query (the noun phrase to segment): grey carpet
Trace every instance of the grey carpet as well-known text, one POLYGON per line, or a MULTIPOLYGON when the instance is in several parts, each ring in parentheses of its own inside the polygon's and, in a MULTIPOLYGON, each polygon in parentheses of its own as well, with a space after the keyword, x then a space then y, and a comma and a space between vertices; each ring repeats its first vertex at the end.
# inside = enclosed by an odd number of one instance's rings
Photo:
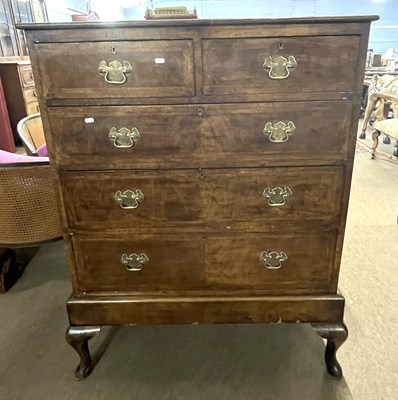
POLYGON ((102 356, 92 375, 86 381, 76 382, 73 378, 73 371, 78 361, 77 356, 64 340, 64 332, 68 326, 65 304, 71 290, 62 243, 56 243, 43 247, 31 262, 22 278, 10 292, 0 296, 0 399, 11 400, 129 399, 142 400, 166 399, 207 400, 343 400, 393 400, 398 398, 398 349, 397 345, 398 229, 396 222, 398 210, 398 165, 387 161, 371 159, 366 153, 357 155, 341 274, 341 290, 347 298, 346 322, 350 331, 349 339, 339 352, 339 357, 345 373, 345 380, 338 381, 326 374, 323 361, 323 341, 306 325, 229 325, 126 327, 105 329, 92 342, 93 354, 102 356))

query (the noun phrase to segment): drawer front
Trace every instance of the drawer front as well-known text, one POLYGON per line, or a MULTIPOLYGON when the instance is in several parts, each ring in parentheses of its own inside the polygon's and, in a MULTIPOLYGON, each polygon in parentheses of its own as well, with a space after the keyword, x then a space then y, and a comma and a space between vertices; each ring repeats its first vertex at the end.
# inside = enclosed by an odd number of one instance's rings
POLYGON ((31 115, 33 114, 40 113, 40 109, 39 105, 37 101, 32 101, 34 102, 27 103, 26 106, 27 115, 31 115))
POLYGON ((330 283, 333 273, 335 234, 328 232, 300 235, 268 235, 264 234, 220 235, 199 234, 169 235, 142 235, 133 237, 105 239, 76 237, 73 239, 80 289, 85 292, 196 291, 251 291, 263 291, 268 294, 325 293, 332 290, 330 283))
POLYGON ((324 36, 322 37, 291 37, 232 39, 213 39, 203 40, 203 82, 205 95, 226 94, 261 94, 284 93, 288 96, 292 93, 335 92, 345 92, 353 90, 357 81, 356 72, 356 62, 360 36, 324 36))
POLYGON ((40 64, 44 96, 52 98, 102 98, 151 97, 164 97, 193 96, 195 92, 194 83, 193 48, 191 40, 161 40, 153 41, 79 43, 47 44, 36 45, 38 59, 40 64))
POLYGON ((295 160, 318 160, 322 162, 346 159, 348 152, 348 142, 351 123, 352 104, 347 101, 324 101, 316 102, 259 103, 216 105, 144 106, 126 107, 48 108, 54 147, 54 156, 61 165, 73 167, 83 166, 88 169, 127 168, 160 168, 210 166, 264 166, 272 164, 283 165, 295 160))
POLYGON ((24 97, 26 103, 36 102, 37 103, 38 101, 37 92, 35 88, 34 87, 32 88, 28 88, 24 89, 23 93, 24 97))
POLYGON ((137 231, 180 228, 196 230, 209 229, 222 230, 278 231, 286 229, 290 226, 310 227, 314 224, 336 227, 338 223, 344 175, 344 167, 315 167, 305 168, 225 169, 162 171, 93 172, 61 173, 64 200, 70 227, 89 230, 118 229, 137 231))
POLYGON ((170 237, 166 236, 130 235, 128 237, 102 240, 98 239, 72 239, 78 272, 78 281, 82 291, 120 291, 163 290, 168 288, 181 289, 185 287, 194 287, 204 282, 204 244, 202 237, 196 236, 188 239, 174 235, 170 237))
POLYGON ((19 66, 19 70, 21 78, 22 84, 25 87, 29 87, 34 86, 34 78, 31 66, 29 65, 25 66, 19 66))

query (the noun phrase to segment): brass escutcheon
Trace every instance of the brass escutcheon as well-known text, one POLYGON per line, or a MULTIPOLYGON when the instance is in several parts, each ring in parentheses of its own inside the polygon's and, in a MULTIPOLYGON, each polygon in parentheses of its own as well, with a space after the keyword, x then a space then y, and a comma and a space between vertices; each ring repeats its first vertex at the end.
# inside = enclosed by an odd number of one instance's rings
POLYGON ((268 71, 268 76, 272 79, 285 79, 289 77, 290 71, 294 71, 297 66, 297 62, 294 56, 288 56, 288 59, 282 56, 278 56, 274 57, 270 56, 264 60, 263 69, 268 71))
POLYGON ((263 131, 264 135, 268 137, 271 142, 278 143, 282 143, 287 141, 291 135, 293 135, 296 129, 295 125, 291 120, 286 123, 282 121, 275 122, 277 123, 268 122, 266 123, 263 131))
POLYGON ((287 255, 283 250, 279 253, 275 251, 267 252, 268 251, 263 251, 260 255, 259 260, 264 263, 264 266, 268 269, 278 269, 282 267, 282 262, 283 262, 288 259, 287 255))
POLYGON ((136 190, 126 190, 123 192, 119 190, 114 194, 114 198, 116 202, 120 205, 121 208, 126 209, 134 209, 138 207, 139 206, 139 202, 143 200, 144 198, 144 194, 138 189, 136 190))
POLYGON ((122 148, 129 148, 134 146, 134 143, 140 139, 140 134, 139 130, 134 126, 131 130, 125 127, 123 127, 117 130, 115 127, 112 127, 109 132, 108 136, 110 140, 114 145, 115 147, 122 148))
POLYGON ((127 61, 120 62, 116 60, 112 61, 108 64, 105 60, 102 60, 99 65, 98 70, 101 74, 105 74, 104 77, 106 82, 110 84, 124 84, 127 79, 126 74, 131 72, 132 68, 131 64, 127 61))
POLYGON ((120 260, 123 266, 124 264, 126 268, 129 271, 137 272, 135 271, 141 271, 143 267, 149 260, 148 256, 144 253, 139 254, 133 253, 129 255, 125 254, 122 255, 120 260))
POLYGON ((262 195, 264 199, 267 199, 268 205, 271 206, 283 206, 286 202, 286 197, 288 197, 292 195, 292 190, 288 187, 284 187, 283 189, 280 187, 276 187, 272 189, 270 187, 266 187, 264 190, 262 195))

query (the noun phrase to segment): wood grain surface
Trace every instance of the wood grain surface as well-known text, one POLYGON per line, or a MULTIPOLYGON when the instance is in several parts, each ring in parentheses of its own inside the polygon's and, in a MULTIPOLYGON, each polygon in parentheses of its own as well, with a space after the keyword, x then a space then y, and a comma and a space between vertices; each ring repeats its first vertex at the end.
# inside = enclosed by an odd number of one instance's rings
POLYGON ((79 326, 91 321, 93 325, 146 324, 241 323, 287 323, 308 322, 337 323, 342 320, 344 311, 344 298, 340 295, 305 296, 235 296, 180 297, 106 296, 87 298, 72 298, 68 301, 67 308, 71 325, 79 326))
POLYGON ((299 92, 331 92, 353 90, 356 80, 356 65, 351 61, 357 57, 359 36, 331 36, 329 37, 311 37, 301 38, 287 37, 240 39, 217 39, 203 40, 203 83, 205 95, 220 94, 228 95, 237 92, 242 94, 255 93, 284 93, 289 100, 289 94, 299 92), (275 57, 282 56, 286 58, 293 56, 297 62, 297 68, 291 72, 287 79, 271 79, 263 67, 264 61, 268 56, 275 57), (337 70, 339 78, 335 79, 337 70))
POLYGON ((327 223, 335 229, 338 225, 345 170, 341 167, 322 167, 302 168, 229 169, 150 171, 98 172, 80 172, 62 173, 61 180, 66 209, 70 227, 94 231, 112 228, 136 233, 143 229, 151 228, 155 231, 163 227, 188 230, 197 230, 210 229, 224 231, 228 229, 251 231, 271 231, 286 230, 289 225, 324 228, 327 223), (144 196, 136 209, 123 209, 114 197, 119 189, 122 193, 128 190, 140 190, 144 196), (274 196, 272 190, 277 187, 290 189, 291 194, 281 199, 274 196), (271 198, 262 196, 266 187, 271 190, 271 198), (284 205, 274 206, 273 199, 279 204, 284 201, 284 205))
POLYGON ((37 45, 37 50, 41 67, 41 82, 43 86, 43 93, 44 97, 69 98, 98 98, 149 97, 153 96, 160 97, 191 96, 195 94, 193 75, 193 49, 191 40, 182 40, 178 41, 145 41, 117 42, 79 43, 65 43, 61 46, 50 44, 37 45), (109 63, 115 60, 121 63, 128 60, 133 70, 126 74, 126 82, 122 84, 111 84, 106 82, 103 74, 98 71, 99 65, 102 60, 109 63), (158 58, 164 58, 164 64, 158 64, 154 61, 158 58))
POLYGON ((244 166, 288 165, 293 161, 319 164, 345 160, 348 156, 348 134, 353 106, 350 101, 322 101, 318 102, 257 103, 243 104, 158 106, 59 108, 48 108, 54 147, 51 152, 62 169, 153 168, 196 167, 217 166, 225 167, 244 166), (125 127, 131 130, 136 127, 140 133, 140 138, 131 148, 117 148, 109 138, 109 133, 112 127, 119 129, 125 127), (280 121, 286 122, 292 121, 296 129, 286 142, 280 143, 270 141, 268 132, 264 133, 265 125, 269 122, 274 124, 280 121), (310 107, 311 114, 307 115, 310 107), (88 117, 90 123, 85 122, 88 117))
POLYGON ((244 293, 256 291, 265 294, 290 294, 333 293, 334 288, 330 287, 330 280, 333 270, 334 249, 336 238, 335 232, 309 232, 301 235, 275 234, 209 234, 141 235, 130 235, 124 238, 109 237, 105 239, 74 236, 73 242, 81 292, 136 292, 165 294, 169 291, 175 292, 196 290, 214 294, 228 290, 238 296, 240 291, 244 293), (280 269, 268 269, 259 258, 263 251, 284 251, 289 258, 283 262, 280 269), (149 260, 140 271, 129 271, 121 262, 121 255, 138 254, 145 253, 149 260))
POLYGON ((112 24, 67 24, 30 26, 27 36, 52 165, 59 173, 59 192, 74 291, 68 305, 70 323, 76 325, 162 323, 305 322, 342 324, 344 299, 336 293, 348 203, 357 124, 370 23, 375 16, 364 17, 299 19, 165 21, 112 24), (124 85, 107 84, 98 70, 100 60, 130 61, 132 68, 124 85), (272 80, 262 66, 267 56, 294 56, 298 64, 287 79, 272 80), (296 131, 284 143, 272 143, 263 131, 266 122, 293 121, 296 131), (111 127, 140 130, 140 139, 129 149, 115 148, 108 137, 111 127), (145 195, 136 209, 123 210, 113 199, 116 190, 140 189, 145 195), (289 187, 292 192, 283 206, 271 207, 261 195, 266 187, 289 187), (145 252, 150 260, 140 272, 127 271, 120 261, 121 254, 145 252), (262 251, 285 251, 287 258, 280 269, 270 270, 258 259, 262 251), (153 62, 157 57, 166 59, 164 65, 153 62), (93 123, 86 123, 84 118, 94 118, 93 123))

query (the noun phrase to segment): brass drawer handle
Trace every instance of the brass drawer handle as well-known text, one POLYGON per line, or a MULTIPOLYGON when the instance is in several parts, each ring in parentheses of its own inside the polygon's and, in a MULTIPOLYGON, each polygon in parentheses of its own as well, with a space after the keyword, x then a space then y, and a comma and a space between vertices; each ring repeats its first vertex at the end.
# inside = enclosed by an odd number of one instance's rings
POLYGON ((286 198, 292 195, 292 190, 288 187, 284 187, 283 189, 280 187, 276 187, 272 189, 270 187, 266 187, 264 190, 262 195, 264 199, 267 199, 268 205, 272 207, 275 206, 282 206, 287 203, 286 202, 286 198))
POLYGON ((131 64, 127 61, 123 61, 123 64, 116 60, 112 61, 108 64, 105 60, 102 60, 99 65, 98 70, 101 74, 105 74, 104 77, 106 82, 110 84, 123 84, 126 82, 127 78, 125 74, 129 73, 133 70, 131 64))
POLYGON ((123 266, 124 264, 126 268, 129 271, 137 272, 135 271, 141 271, 143 267, 149 260, 148 256, 144 253, 139 254, 133 253, 129 255, 125 254, 122 255, 120 260, 123 266))
POLYGON ((265 58, 263 66, 264 70, 268 71, 268 76, 272 79, 285 79, 289 77, 290 71, 294 71, 297 66, 297 62, 294 56, 288 56, 288 58, 282 57, 284 56, 280 56, 274 57, 270 56, 265 58))
POLYGON ((282 251, 279 253, 275 251, 267 252, 268 251, 263 251, 260 255, 259 260, 264 263, 264 266, 268 269, 278 269, 282 267, 282 262, 287 261, 288 257, 284 251, 282 251))
POLYGON ((126 190, 123 192, 119 190, 114 194, 114 198, 116 202, 120 205, 121 208, 126 209, 134 209, 138 207, 139 206, 139 202, 143 200, 144 198, 144 194, 138 189, 136 190, 126 190))
POLYGON ((33 96, 36 97, 38 97, 37 91, 35 89, 33 92, 33 96))
POLYGON ((115 147, 120 148, 129 148, 134 146, 134 143, 140 139, 140 133, 138 129, 134 127, 131 130, 125 127, 123 127, 118 130, 114 127, 112 127, 109 132, 108 137, 115 147))
POLYGON ((263 131, 264 135, 268 137, 271 142, 278 143, 286 142, 289 138, 295 132, 296 128, 293 122, 289 121, 286 123, 282 121, 275 122, 277 123, 268 122, 266 123, 263 131))
POLYGON ((33 72, 30 72, 30 77, 33 81, 34 79, 34 77, 33 72))

